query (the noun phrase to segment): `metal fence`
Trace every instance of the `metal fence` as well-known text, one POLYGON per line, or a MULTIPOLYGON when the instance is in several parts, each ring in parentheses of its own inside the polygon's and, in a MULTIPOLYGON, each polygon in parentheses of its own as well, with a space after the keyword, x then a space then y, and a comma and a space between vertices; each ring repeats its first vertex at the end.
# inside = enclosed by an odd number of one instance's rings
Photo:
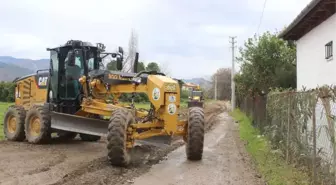
POLYGON ((237 106, 251 118, 253 126, 258 128, 264 136, 265 136, 271 141, 272 149, 278 151, 287 162, 302 170, 307 170, 312 179, 312 184, 317 185, 335 185, 336 178, 334 173, 336 166, 336 154, 335 139, 336 97, 333 91, 326 89, 318 91, 302 92, 283 92, 271 93, 267 95, 250 97, 238 98, 237 106))

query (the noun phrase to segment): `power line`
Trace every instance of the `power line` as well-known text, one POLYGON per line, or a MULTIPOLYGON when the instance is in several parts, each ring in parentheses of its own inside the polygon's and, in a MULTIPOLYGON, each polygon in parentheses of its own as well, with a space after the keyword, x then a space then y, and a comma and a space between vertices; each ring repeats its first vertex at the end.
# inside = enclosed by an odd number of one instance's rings
POLYGON ((257 35, 259 33, 259 29, 261 25, 264 13, 265 7, 267 0, 264 0, 264 2, 261 16, 260 17, 259 23, 257 31, 257 35))

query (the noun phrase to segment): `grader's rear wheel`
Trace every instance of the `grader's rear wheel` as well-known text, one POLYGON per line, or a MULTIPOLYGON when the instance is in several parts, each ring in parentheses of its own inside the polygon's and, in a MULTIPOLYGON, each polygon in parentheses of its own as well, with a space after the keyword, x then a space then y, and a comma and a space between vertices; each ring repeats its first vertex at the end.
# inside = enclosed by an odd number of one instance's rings
POLYGON ((126 109, 121 108, 114 111, 113 111, 108 128, 108 133, 107 137, 108 143, 107 147, 108 151, 108 158, 111 164, 115 166, 126 166, 129 164, 130 160, 129 152, 126 146, 127 140, 127 129, 128 125, 134 123, 135 119, 131 112, 126 109))
POLYGON ((51 133, 50 124, 51 126, 50 120, 49 111, 46 107, 40 106, 33 106, 27 113, 25 121, 25 131, 27 139, 29 143, 39 144, 46 143, 51 140, 51 133))
POLYGON ((5 114, 4 121, 4 133, 6 138, 11 141, 22 141, 25 139, 24 124, 26 112, 22 106, 10 106, 5 114))
POLYGON ((187 130, 186 145, 186 153, 188 160, 192 160, 194 161, 203 159, 202 158, 203 153, 204 137, 204 112, 202 108, 198 107, 191 107, 190 109, 189 107, 188 122, 187 130))

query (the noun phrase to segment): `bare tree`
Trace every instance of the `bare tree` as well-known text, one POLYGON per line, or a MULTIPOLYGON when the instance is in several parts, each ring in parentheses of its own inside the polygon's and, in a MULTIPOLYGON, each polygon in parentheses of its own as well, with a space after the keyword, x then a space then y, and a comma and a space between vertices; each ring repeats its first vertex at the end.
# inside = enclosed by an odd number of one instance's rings
POLYGON ((217 82, 217 98, 220 100, 230 100, 231 96, 231 69, 229 68, 221 68, 217 70, 217 71, 212 77, 212 86, 208 93, 210 97, 214 98, 215 90, 215 82, 217 82), (217 80, 215 80, 215 79, 217 75, 217 80))
POLYGON ((160 71, 166 75, 169 76, 171 75, 171 70, 170 70, 168 62, 161 62, 159 65, 160 71))
POLYGON ((134 61, 135 59, 136 52, 138 52, 138 36, 134 29, 132 29, 129 41, 127 56, 126 54, 123 65, 123 70, 121 71, 128 72, 133 72, 134 61))

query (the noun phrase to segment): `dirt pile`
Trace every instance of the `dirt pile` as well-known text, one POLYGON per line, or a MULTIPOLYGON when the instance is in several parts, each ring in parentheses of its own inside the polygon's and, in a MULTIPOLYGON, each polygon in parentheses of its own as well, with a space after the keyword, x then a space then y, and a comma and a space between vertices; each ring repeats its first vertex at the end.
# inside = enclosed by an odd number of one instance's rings
POLYGON ((211 130, 212 126, 218 122, 220 118, 218 118, 218 115, 221 113, 229 111, 229 106, 228 102, 227 102, 219 101, 221 102, 217 102, 206 104, 204 109, 205 117, 205 130, 207 131, 211 130))
MULTIPOLYGON (((230 111, 230 106, 229 102, 223 101, 220 101, 216 102, 206 103, 204 107, 205 121, 205 130, 207 131, 211 129, 214 124, 218 121, 217 115, 218 115, 221 113, 230 111)), ((188 109, 186 108, 180 110, 180 119, 187 119, 188 113, 188 109)))

